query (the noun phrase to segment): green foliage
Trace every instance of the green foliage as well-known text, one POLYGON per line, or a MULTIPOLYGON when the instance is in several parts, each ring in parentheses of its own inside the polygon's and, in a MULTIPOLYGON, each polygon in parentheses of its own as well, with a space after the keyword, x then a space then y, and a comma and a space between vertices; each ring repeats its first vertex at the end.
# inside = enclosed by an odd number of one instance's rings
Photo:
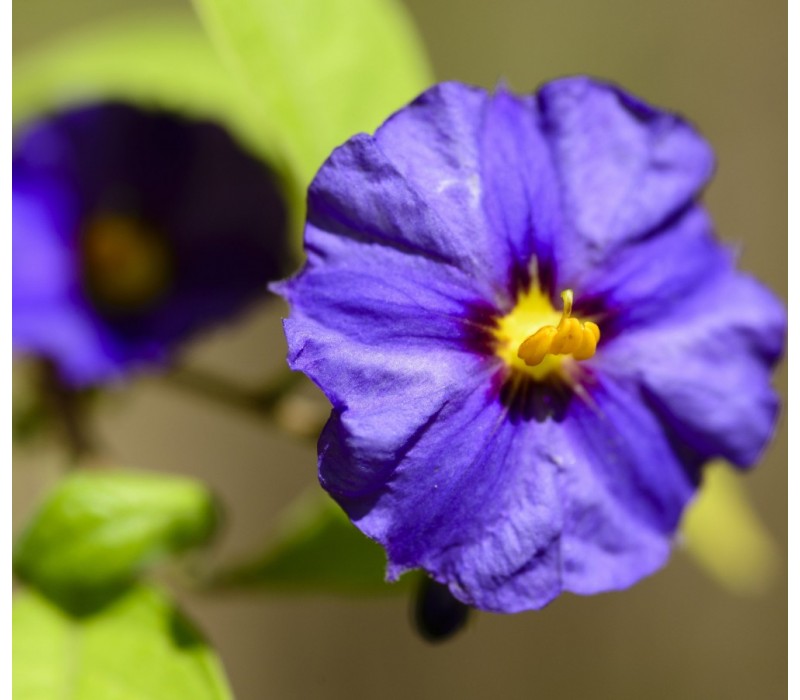
POLYGON ((214 504, 208 491, 201 485, 188 479, 152 473, 115 471, 85 471, 73 474, 62 481, 48 497, 20 538, 15 549, 14 568, 19 576, 73 611, 83 611, 100 606, 127 586, 140 571, 166 554, 174 553, 204 542, 212 532, 216 521, 214 504))
POLYGON ((422 47, 409 18, 394 0, 200 0, 194 1, 221 52, 258 99, 264 126, 278 142, 285 143, 301 184, 306 185, 331 151, 355 133, 374 130, 387 116, 413 98, 430 84, 431 78, 422 47))
POLYGON ((386 559, 381 546, 367 538, 352 525, 338 506, 328 497, 315 492, 286 513, 267 549, 253 561, 220 576, 218 583, 224 587, 259 589, 272 591, 356 595, 383 595, 407 591, 416 575, 406 575, 400 582, 389 584, 384 579, 386 559))
POLYGON ((117 100, 135 103, 145 107, 161 108, 199 118, 210 119, 226 126, 245 145, 274 161, 278 154, 275 142, 270 141, 258 121, 249 95, 230 77, 203 30, 191 15, 158 12, 114 19, 67 36, 15 60, 13 80, 13 117, 16 125, 41 113, 73 104, 103 100, 117 100))
POLYGON ((739 472, 721 459, 706 465, 703 477, 703 487, 685 513, 681 526, 682 544, 700 567, 725 588, 736 594, 749 595, 764 594, 778 579, 781 555, 777 545, 750 503, 739 472))
POLYGON ((73 617, 37 593, 28 592, 18 596, 13 603, 13 696, 15 700, 206 700, 225 700, 232 697, 217 659, 196 630, 159 591, 148 587, 135 587, 93 616, 73 617))

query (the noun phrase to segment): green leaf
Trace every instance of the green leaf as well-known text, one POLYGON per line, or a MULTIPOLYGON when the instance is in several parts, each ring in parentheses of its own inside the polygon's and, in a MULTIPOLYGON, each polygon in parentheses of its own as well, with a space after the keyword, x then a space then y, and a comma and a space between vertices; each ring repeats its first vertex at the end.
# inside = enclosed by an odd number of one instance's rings
POLYGON ((210 119, 226 126, 244 145, 274 161, 280 145, 269 140, 258 121, 251 97, 232 79, 195 17, 189 14, 151 12, 117 18, 66 36, 60 40, 15 59, 13 82, 13 120, 18 123, 44 112, 79 103, 110 100, 133 102, 145 107, 161 108, 199 118, 210 119))
POLYGON ((76 610, 97 607, 124 588, 146 567, 168 553, 174 553, 204 542, 211 535, 216 521, 214 504, 208 491, 201 485, 188 479, 152 473, 110 470, 77 472, 64 479, 48 497, 18 541, 14 559, 15 572, 22 578, 66 606, 76 610))
POLYGON ((415 574, 406 575, 398 583, 387 583, 384 579, 386 558, 381 546, 367 538, 351 524, 339 507, 328 497, 316 492, 304 498, 286 513, 276 530, 276 534, 264 552, 253 560, 219 576, 217 582, 222 587, 244 588, 283 592, 359 595, 383 595, 407 591, 415 578, 415 574))
POLYGON ((409 18, 400 5, 390 0, 207 0, 194 1, 220 51, 258 99, 264 126, 290 149, 291 160, 302 183, 307 184, 332 150, 358 131, 372 131, 393 112, 412 99, 431 83, 431 74, 419 39, 409 18))
POLYGON ((15 700, 176 700, 226 700, 232 697, 221 666, 213 652, 199 634, 164 595, 152 588, 138 586, 95 615, 80 617, 71 616, 37 593, 28 592, 18 596, 13 603, 13 696, 15 700))
POLYGON ((686 550, 706 573, 731 592, 742 595, 756 595, 765 592, 775 582, 780 566, 780 556, 778 547, 750 504, 739 474, 729 465, 720 460, 705 467, 702 487, 696 499, 687 510, 681 525, 682 542, 686 550))

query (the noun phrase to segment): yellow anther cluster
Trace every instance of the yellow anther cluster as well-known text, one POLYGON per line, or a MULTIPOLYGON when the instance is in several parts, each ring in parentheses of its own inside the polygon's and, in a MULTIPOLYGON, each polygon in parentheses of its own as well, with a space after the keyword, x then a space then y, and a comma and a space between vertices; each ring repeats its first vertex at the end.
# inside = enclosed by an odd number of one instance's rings
POLYGON ((571 317, 573 298, 573 290, 565 290, 561 295, 565 306, 558 326, 546 325, 540 328, 521 343, 516 355, 524 361, 526 365, 531 367, 539 365, 549 355, 570 355, 576 360, 584 360, 592 357, 595 353, 597 344, 600 338, 600 331, 597 325, 590 321, 582 323, 577 319, 571 317))

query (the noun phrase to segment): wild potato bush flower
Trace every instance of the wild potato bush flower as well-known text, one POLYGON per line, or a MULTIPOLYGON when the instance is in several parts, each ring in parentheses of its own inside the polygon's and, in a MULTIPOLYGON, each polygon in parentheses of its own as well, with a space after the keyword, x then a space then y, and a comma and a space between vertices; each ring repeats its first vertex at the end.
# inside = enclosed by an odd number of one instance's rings
POLYGON ((333 404, 332 415, 319 441, 319 480, 363 532, 386 547, 390 580, 411 568, 422 568, 463 602, 490 611, 509 612, 542 607, 563 591, 587 594, 626 587, 664 565, 682 511, 696 490, 704 461, 719 455, 743 467, 755 462, 772 433, 778 403, 770 385, 770 370, 781 352, 785 329, 784 309, 766 289, 735 269, 734 255, 716 240, 708 216, 695 200, 714 169, 711 149, 689 124, 614 87, 584 77, 554 81, 528 97, 451 83, 436 86, 387 120, 374 136, 358 135, 333 152, 310 186, 305 242, 308 260, 302 272, 280 288, 292 307, 286 326, 290 365, 313 378, 333 404))
POLYGON ((144 363, 164 361, 176 346, 193 334, 229 317, 265 294, 266 283, 286 273, 285 207, 272 176, 266 167, 241 150, 219 126, 163 112, 149 111, 121 104, 107 103, 72 108, 27 124, 16 137, 13 158, 13 342, 15 350, 51 359, 66 382, 79 387, 113 379, 144 363))

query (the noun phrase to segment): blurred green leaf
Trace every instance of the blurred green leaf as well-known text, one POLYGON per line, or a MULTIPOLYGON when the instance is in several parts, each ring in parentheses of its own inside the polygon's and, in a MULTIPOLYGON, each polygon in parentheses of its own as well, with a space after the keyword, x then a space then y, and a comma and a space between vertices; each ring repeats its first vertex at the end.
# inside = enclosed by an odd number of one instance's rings
POLYGON ((76 472, 62 481, 48 497, 20 538, 15 549, 14 568, 18 575, 64 605, 79 610, 98 606, 124 588, 144 568, 166 554, 177 552, 206 541, 215 527, 215 508, 210 493, 200 484, 188 479, 151 473, 110 470, 76 472))
POLYGON ((264 128, 269 129, 275 139, 285 142, 300 180, 306 186, 331 151, 357 132, 372 131, 393 112, 412 99, 431 83, 431 75, 421 43, 409 18, 401 6, 391 0, 196 0, 196 5, 218 47, 259 101, 264 128))
POLYGON ((778 572, 780 556, 776 544, 750 505, 739 473, 722 461, 706 466, 703 485, 696 498, 687 511, 681 526, 683 545, 703 570, 725 588, 736 594, 753 595, 764 592, 774 581, 778 572))
POLYGON ((137 587, 95 615, 77 618, 69 615, 45 598, 33 592, 18 595, 13 604, 13 696, 15 700, 179 700, 226 700, 232 697, 222 669, 215 655, 199 634, 163 594, 149 587, 137 587))
POLYGON ((150 12, 152 13, 117 18, 74 33, 15 59, 13 78, 13 120, 18 123, 42 113, 73 104, 101 100, 120 100, 154 108, 161 108, 199 118, 210 119, 226 126, 244 145, 275 162, 280 144, 268 139, 257 118, 252 99, 231 77, 195 17, 189 14, 150 12))
POLYGON ((386 558, 381 546, 368 539, 351 524, 343 512, 329 497, 316 492, 304 498, 286 513, 276 529, 276 534, 264 552, 253 560, 218 576, 218 584, 223 587, 258 589, 283 592, 359 595, 382 595, 406 592, 417 575, 409 573, 396 583, 386 583, 384 577, 386 558))

